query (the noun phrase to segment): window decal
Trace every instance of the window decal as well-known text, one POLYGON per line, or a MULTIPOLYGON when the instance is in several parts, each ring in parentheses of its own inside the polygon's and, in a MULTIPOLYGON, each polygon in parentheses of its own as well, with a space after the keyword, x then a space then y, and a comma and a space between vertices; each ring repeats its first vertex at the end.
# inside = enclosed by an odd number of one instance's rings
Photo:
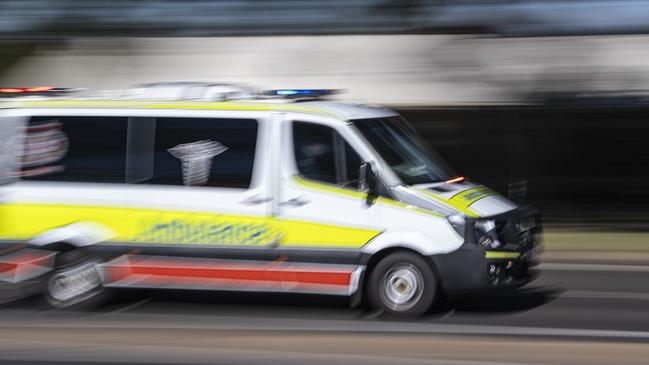
POLYGON ((209 178, 213 158, 229 149, 217 141, 207 140, 203 140, 195 142, 182 144, 166 150, 173 156, 181 160, 183 179, 184 185, 188 186, 205 185, 209 178))
POLYGON ((22 167, 21 176, 32 176, 41 175, 58 172, 64 169, 63 165, 44 166, 61 160, 66 154, 68 150, 68 137, 62 130, 62 124, 56 120, 52 120, 41 124, 29 126, 25 130, 23 148, 20 158, 22 167))

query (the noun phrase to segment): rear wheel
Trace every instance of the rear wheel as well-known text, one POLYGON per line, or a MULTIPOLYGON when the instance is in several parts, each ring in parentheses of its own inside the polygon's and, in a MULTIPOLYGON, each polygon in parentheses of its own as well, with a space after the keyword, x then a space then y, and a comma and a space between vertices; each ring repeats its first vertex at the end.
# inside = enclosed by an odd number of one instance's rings
POLYGON ((56 269, 44 278, 43 283, 43 293, 46 303, 50 306, 56 308, 86 308, 95 306, 103 302, 106 298, 106 293, 103 287, 101 268, 99 265, 104 261, 97 257, 88 256, 81 250, 77 250, 79 249, 59 254, 56 260, 56 269))
POLYGON ((419 315, 429 310, 433 304, 437 293, 437 281, 431 266, 421 256, 407 252, 400 252, 389 255, 379 262, 372 271, 369 278, 367 295, 371 306, 375 309, 383 311, 390 314, 419 315))

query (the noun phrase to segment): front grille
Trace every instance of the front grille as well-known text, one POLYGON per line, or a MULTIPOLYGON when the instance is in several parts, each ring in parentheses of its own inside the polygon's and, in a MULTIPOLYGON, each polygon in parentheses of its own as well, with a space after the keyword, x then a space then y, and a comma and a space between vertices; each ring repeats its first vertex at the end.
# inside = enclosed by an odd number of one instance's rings
POLYGON ((515 218, 502 221, 496 221, 496 232, 503 249, 513 249, 519 251, 523 251, 534 247, 538 238, 536 222, 536 217, 524 217, 523 219, 527 221, 534 219, 535 223, 534 225, 528 224, 522 224, 520 218, 515 218))
POLYGON ((535 209, 528 207, 522 207, 506 213, 490 217, 484 217, 476 220, 476 224, 482 223, 479 221, 492 221, 495 225, 495 233, 499 246, 486 248, 493 251, 516 252, 520 253, 517 259, 492 259, 487 264, 487 275, 489 282, 492 286, 519 286, 531 280, 533 276, 529 268, 538 264, 536 253, 540 250, 541 217, 535 209))

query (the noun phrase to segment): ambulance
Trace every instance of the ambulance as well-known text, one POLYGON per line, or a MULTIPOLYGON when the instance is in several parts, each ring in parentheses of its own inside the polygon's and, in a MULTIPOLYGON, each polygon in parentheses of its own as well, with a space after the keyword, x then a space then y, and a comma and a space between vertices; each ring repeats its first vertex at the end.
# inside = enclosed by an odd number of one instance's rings
POLYGON ((354 306, 366 305, 388 314, 419 315, 429 310, 438 300, 452 294, 525 285, 531 278, 539 247, 540 219, 536 209, 517 205, 496 192, 454 172, 400 114, 384 108, 331 102, 332 90, 285 89, 257 92, 235 85, 204 82, 177 82, 144 85, 118 93, 80 96, 70 90, 47 87, 0 89, 0 123, 0 281, 14 285, 35 284, 44 301, 56 309, 94 305, 114 288, 134 288, 303 293, 346 296, 354 306))

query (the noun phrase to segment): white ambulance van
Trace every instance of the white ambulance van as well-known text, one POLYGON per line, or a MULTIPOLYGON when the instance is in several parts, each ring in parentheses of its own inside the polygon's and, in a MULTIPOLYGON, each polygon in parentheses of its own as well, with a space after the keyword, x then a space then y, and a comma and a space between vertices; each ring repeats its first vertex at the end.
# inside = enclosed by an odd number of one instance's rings
POLYGON ((134 288, 269 291, 349 296, 353 305, 364 303, 389 313, 424 314, 440 296, 504 286, 521 286, 531 279, 529 268, 535 263, 540 218, 533 208, 518 206, 492 190, 455 174, 404 119, 389 109, 336 103, 318 98, 330 94, 329 90, 276 90, 259 95, 231 85, 201 83, 159 83, 128 91, 128 96, 70 98, 57 89, 39 88, 35 96, 5 99, 0 110, 0 176, 0 280, 11 283, 38 282, 42 296, 55 308, 90 304, 111 288, 134 288))

